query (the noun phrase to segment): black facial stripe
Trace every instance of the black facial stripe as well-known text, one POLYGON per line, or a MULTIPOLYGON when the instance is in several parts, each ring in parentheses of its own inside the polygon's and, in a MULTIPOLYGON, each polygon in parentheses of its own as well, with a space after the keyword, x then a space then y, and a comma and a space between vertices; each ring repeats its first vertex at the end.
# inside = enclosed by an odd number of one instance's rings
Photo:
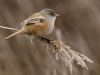
POLYGON ((51 16, 55 16, 55 12, 53 11, 49 11, 49 13, 51 16))
POLYGON ((53 16, 55 16, 55 13, 53 12, 49 13, 53 16))

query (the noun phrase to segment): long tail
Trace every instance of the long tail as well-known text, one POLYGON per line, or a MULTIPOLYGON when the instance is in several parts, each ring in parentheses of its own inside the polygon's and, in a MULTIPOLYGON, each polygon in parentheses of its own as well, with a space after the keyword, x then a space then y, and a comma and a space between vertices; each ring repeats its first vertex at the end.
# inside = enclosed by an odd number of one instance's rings
POLYGON ((11 30, 17 30, 19 29, 12 28, 10 27, 0 26, 0 28, 11 30))
POLYGON ((19 34, 23 33, 23 30, 18 30, 18 31, 12 34, 5 38, 6 40, 13 37, 14 36, 18 35, 19 34))

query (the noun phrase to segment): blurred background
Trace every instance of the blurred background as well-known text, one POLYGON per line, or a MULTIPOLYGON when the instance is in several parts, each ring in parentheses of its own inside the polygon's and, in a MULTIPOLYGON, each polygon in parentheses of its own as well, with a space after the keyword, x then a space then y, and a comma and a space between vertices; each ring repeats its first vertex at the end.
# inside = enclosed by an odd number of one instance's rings
MULTIPOLYGON (((57 34, 61 35, 62 41, 69 45, 75 50, 87 56, 95 62, 93 64, 89 64, 87 63, 89 70, 85 70, 74 65, 73 66, 73 71, 72 75, 100 75, 100 0, 0 0, 0 25, 3 26, 11 27, 16 28, 20 28, 20 26, 19 24, 23 21, 29 16, 34 13, 39 11, 45 8, 50 8, 54 10, 61 15, 57 18, 55 28, 53 32, 49 37, 49 38, 53 39, 57 39, 57 34), (61 34, 58 33, 60 32, 61 34)), ((68 73, 68 69, 66 68, 64 63, 62 60, 56 61, 52 54, 53 53, 51 53, 45 49, 44 45, 38 41, 34 41, 34 45, 32 45, 28 39, 24 36, 22 35, 14 37, 8 40, 5 40, 4 37, 5 37, 14 32, 14 31, 2 29, 0 29, 0 75, 69 75, 68 73)))

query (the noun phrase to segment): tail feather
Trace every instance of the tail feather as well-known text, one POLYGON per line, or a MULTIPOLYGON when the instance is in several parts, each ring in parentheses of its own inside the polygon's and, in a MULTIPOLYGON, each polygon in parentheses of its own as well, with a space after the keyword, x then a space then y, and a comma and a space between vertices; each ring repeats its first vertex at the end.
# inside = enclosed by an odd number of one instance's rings
POLYGON ((22 33, 23 31, 24 30, 20 30, 12 34, 5 38, 6 40, 13 37, 14 36, 15 36, 22 33))

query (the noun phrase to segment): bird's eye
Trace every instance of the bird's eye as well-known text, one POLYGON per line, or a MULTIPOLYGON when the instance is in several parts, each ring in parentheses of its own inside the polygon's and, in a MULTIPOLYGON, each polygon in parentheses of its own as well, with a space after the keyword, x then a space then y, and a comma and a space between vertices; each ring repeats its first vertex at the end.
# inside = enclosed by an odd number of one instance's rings
POLYGON ((55 13, 52 11, 51 11, 48 13, 52 16, 55 16, 55 13))
POLYGON ((55 16, 55 13, 51 12, 51 15, 54 16, 55 16))

